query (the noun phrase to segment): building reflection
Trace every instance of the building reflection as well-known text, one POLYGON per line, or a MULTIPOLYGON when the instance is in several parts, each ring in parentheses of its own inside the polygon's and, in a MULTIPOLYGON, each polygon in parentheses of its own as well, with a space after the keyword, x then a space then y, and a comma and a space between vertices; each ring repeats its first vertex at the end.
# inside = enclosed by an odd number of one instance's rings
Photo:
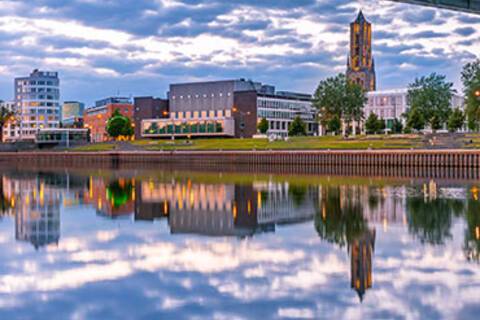
POLYGON ((151 181, 143 181, 137 189, 141 199, 136 207, 135 219, 150 221, 161 218, 168 218, 168 223, 172 234, 189 233, 211 236, 250 236, 259 232, 274 231, 276 224, 301 222, 313 217, 314 211, 315 198, 308 194, 308 187, 299 191, 286 184, 274 184, 270 183, 254 184, 221 184, 193 183, 189 180, 183 181, 159 182, 151 181), (297 200, 292 200, 292 192, 297 193, 297 200))
POLYGON ((351 286, 358 294, 360 301, 362 301, 367 290, 371 288, 373 284, 373 258, 375 245, 376 231, 374 227, 369 227, 368 217, 376 217, 380 204, 385 202, 375 201, 376 205, 372 205, 372 201, 365 206, 365 189, 359 186, 335 186, 321 188, 321 196, 319 204, 319 209, 315 217, 315 227, 319 236, 326 241, 337 245, 342 248, 346 246, 350 256, 350 267, 351 286))
POLYGON ((9 175, 3 175, 1 180, 2 202, 7 205, 6 209, 9 215, 15 216, 15 238, 20 241, 30 242, 36 249, 51 244, 58 244, 60 237, 60 207, 65 198, 76 199, 75 195, 80 193, 77 189, 81 182, 75 178, 71 179, 70 175, 66 174, 60 174, 42 173, 34 174, 14 173, 9 175))
POLYGON ((117 218, 132 215, 135 211, 135 200, 136 196, 135 191, 135 178, 113 178, 97 177, 89 176, 88 188, 84 195, 85 203, 93 206, 96 210, 97 214, 111 218, 117 218))

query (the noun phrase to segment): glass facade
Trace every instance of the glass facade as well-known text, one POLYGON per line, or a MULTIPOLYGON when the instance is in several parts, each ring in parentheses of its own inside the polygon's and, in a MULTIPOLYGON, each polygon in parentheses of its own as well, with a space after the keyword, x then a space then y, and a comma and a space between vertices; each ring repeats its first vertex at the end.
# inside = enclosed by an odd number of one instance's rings
POLYGON ((37 130, 41 128, 58 128, 60 123, 60 91, 59 87, 60 83, 57 72, 49 72, 34 70, 29 77, 15 79, 15 99, 16 107, 19 113, 20 139, 33 139, 37 130))
POLYGON ((174 135, 184 136, 195 135, 202 135, 206 136, 211 135, 216 135, 229 136, 233 135, 233 119, 198 120, 188 121, 172 121, 172 119, 160 119, 156 120, 147 120, 142 123, 142 134, 146 137, 168 137, 174 135))

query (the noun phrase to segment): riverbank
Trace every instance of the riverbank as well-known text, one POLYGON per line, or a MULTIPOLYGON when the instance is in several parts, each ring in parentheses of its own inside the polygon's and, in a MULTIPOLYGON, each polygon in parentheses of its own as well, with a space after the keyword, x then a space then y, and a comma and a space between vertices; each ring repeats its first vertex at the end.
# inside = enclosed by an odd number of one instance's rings
POLYGON ((346 138, 338 136, 306 137, 293 137, 287 140, 269 141, 265 139, 221 139, 163 140, 141 140, 130 142, 114 142, 93 144, 75 148, 72 151, 98 152, 103 151, 216 151, 238 151, 301 150, 407 150, 412 149, 416 150, 431 149, 475 149, 480 147, 480 134, 435 134, 419 135, 411 134, 409 135, 374 135, 350 137, 346 138))

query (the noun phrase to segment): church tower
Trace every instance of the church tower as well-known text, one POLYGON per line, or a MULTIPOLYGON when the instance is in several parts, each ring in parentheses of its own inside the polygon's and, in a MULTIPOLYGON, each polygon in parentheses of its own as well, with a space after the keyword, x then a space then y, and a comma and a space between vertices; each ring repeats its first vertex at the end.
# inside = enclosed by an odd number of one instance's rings
POLYGON ((361 10, 355 21, 350 24, 350 52, 347 61, 347 78, 363 87, 367 91, 376 91, 376 78, 374 60, 372 54, 372 25, 365 18, 361 10))

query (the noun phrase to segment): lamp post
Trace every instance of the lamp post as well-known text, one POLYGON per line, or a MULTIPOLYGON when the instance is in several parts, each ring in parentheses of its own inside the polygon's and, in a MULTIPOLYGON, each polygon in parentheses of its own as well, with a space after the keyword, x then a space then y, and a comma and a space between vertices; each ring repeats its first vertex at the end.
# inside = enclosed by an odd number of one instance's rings
POLYGON ((246 112, 241 111, 237 108, 235 107, 234 106, 232 110, 234 113, 238 113, 240 116, 240 123, 241 137, 243 140, 244 136, 245 122, 244 117, 247 116, 251 115, 251 113, 250 111, 246 112))

